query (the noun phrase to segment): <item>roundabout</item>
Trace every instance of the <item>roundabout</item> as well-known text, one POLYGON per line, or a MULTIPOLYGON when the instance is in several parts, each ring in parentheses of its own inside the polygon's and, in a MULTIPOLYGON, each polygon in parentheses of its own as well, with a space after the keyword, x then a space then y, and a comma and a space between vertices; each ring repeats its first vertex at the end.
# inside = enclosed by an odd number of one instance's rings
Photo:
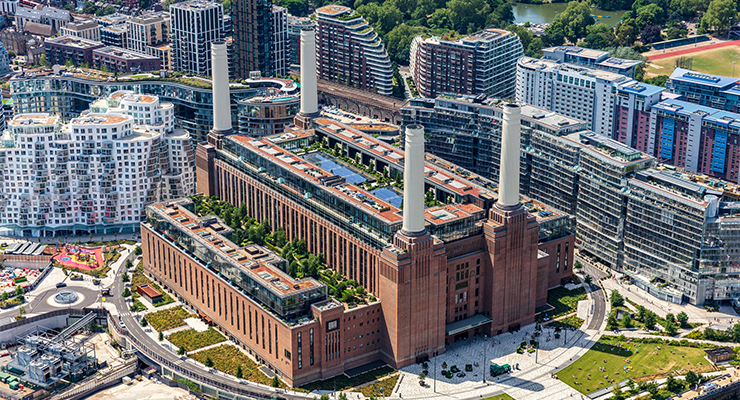
POLYGON ((64 308, 76 306, 80 304, 85 301, 85 296, 77 291, 67 288, 69 289, 64 289, 55 294, 51 296, 47 299, 48 306, 64 308))

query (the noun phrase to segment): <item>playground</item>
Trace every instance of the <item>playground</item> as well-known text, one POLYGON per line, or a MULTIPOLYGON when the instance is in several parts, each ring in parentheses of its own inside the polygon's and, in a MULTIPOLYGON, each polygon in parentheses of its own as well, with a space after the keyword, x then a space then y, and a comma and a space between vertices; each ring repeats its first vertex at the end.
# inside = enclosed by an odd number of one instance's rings
POLYGON ((78 245, 65 244, 60 253, 53 258, 64 267, 70 268, 74 268, 82 270, 92 270, 104 266, 105 262, 103 252, 103 247, 93 248, 85 248, 78 245))
POLYGON ((16 285, 26 286, 36 281, 41 272, 35 269, 5 267, 4 269, 0 269, 0 293, 5 292, 14 292, 16 285))

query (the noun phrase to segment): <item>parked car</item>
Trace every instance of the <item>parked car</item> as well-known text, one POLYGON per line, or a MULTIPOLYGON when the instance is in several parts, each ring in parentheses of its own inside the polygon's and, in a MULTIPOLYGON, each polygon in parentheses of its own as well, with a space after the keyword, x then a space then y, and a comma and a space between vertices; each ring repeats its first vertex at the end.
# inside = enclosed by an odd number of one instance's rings
POLYGON ((57 289, 58 288, 62 288, 67 286, 67 284, 63 282, 60 282, 56 284, 57 289))

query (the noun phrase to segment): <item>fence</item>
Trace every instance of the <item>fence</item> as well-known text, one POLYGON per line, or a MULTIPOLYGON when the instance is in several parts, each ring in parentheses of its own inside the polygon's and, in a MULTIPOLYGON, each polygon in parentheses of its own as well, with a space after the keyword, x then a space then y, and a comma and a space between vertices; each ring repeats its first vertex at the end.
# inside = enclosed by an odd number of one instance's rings
POLYGON ((61 394, 52 397, 52 400, 74 400, 79 399, 93 392, 115 384, 124 377, 133 374, 137 368, 137 358, 133 358, 125 361, 125 363, 109 373, 101 377, 95 377, 91 380, 85 381, 73 388, 61 394))

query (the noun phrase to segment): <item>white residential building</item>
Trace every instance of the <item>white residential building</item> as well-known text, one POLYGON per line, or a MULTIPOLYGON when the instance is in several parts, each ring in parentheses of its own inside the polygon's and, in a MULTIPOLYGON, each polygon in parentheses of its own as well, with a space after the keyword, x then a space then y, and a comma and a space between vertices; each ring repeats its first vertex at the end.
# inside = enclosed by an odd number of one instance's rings
POLYGON ((617 102, 617 89, 633 79, 620 74, 573 64, 562 63, 553 60, 522 57, 517 63, 516 100, 582 120, 586 121, 594 132, 611 137, 614 129, 614 113, 617 102))
POLYGON ((19 0, 0 0, 0 12, 4 15, 15 15, 19 5, 19 0))
POLYGON ((272 5, 273 27, 273 45, 272 53, 275 76, 285 77, 288 73, 288 67, 290 64, 290 52, 288 38, 288 16, 287 9, 283 7, 272 5))
POLYGON ((54 236, 86 232, 105 233, 135 231, 146 204, 185 196, 194 193, 194 153, 189 134, 183 130, 173 130, 172 104, 160 103, 156 96, 135 95, 131 92, 115 92, 107 99, 92 105, 93 111, 62 125, 58 117, 47 114, 21 114, 12 119, 2 141, 4 148, 0 149, 3 188, 0 198, 0 228, 19 236, 54 236))
POLYGON ((101 41, 100 25, 93 21, 84 21, 80 22, 70 22, 61 28, 61 36, 65 35, 74 36, 94 41, 101 41))
POLYGON ((170 33, 172 52, 172 66, 174 70, 206 76, 211 76, 212 67, 211 60, 211 43, 224 40, 223 9, 222 4, 201 0, 194 0, 171 5, 169 10, 170 14, 170 33))

